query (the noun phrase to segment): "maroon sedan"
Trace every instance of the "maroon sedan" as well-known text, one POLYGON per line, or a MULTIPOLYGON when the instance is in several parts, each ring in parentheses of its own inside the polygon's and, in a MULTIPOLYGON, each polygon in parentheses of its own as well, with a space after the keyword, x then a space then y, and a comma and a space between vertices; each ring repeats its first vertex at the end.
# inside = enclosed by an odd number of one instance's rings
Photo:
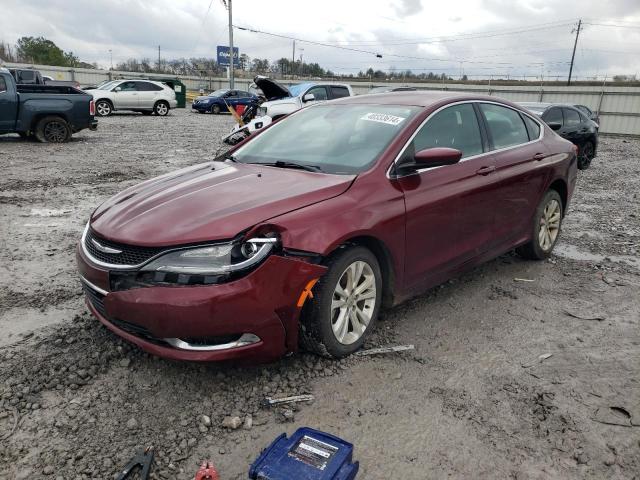
POLYGON ((475 97, 446 93, 409 92, 351 97, 302 109, 256 134, 220 158, 144 182, 113 197, 93 212, 77 249, 77 260, 90 311, 112 331, 151 353, 173 359, 212 361, 248 357, 265 362, 297 350, 299 345, 323 355, 340 358, 357 350, 372 330, 381 307, 393 305, 514 248, 526 258, 545 259, 558 240, 561 223, 576 182, 576 154, 573 146, 517 105, 491 97, 475 97))

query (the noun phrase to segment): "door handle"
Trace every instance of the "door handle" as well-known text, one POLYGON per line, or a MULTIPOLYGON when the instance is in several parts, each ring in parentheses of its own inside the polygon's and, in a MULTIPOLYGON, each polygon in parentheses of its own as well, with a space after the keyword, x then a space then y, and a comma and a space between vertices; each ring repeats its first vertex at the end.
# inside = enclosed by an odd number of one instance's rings
POLYGON ((478 170, 476 172, 477 175, 487 175, 495 171, 496 169, 495 165, 490 165, 492 166, 488 166, 482 167, 478 170))
POLYGON ((536 153, 533 157, 534 160, 539 161, 544 160, 542 159, 546 158, 546 155, 542 153, 536 153))

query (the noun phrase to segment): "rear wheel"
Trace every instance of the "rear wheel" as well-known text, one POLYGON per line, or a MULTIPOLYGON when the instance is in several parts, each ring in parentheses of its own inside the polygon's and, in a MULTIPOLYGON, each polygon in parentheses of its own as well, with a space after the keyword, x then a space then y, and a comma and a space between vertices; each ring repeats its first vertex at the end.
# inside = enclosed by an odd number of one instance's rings
POLYGON ((157 115, 160 116, 166 116, 169 112, 169 105, 167 102, 163 101, 157 101, 153 108, 153 112, 157 115))
POLYGON ((103 117, 109 116, 113 111, 113 108, 110 102, 106 100, 99 100, 95 105, 97 115, 103 117))
POLYGON ((578 161, 578 165, 577 165, 579 169, 584 170, 589 167, 594 156, 595 150, 594 144, 590 141, 587 141, 583 146, 579 154, 578 161))
POLYGON ((378 261, 371 251, 363 247, 356 246, 343 250, 331 257, 326 266, 330 269, 318 282, 313 290, 314 297, 305 305, 301 320, 300 340, 303 347, 323 356, 339 358, 352 354, 360 348, 374 327, 380 307, 382 295, 382 277, 378 261))
POLYGON ((71 136, 71 130, 67 122, 63 118, 56 116, 46 116, 37 123, 35 130, 35 135, 38 141, 45 143, 62 143, 68 141, 71 136))
POLYGON ((560 233, 563 214, 563 208, 562 199, 556 190, 548 190, 537 208, 534 216, 532 232, 532 240, 528 243, 520 247, 515 251, 526 259, 541 260, 548 258, 552 251, 556 243, 560 233))

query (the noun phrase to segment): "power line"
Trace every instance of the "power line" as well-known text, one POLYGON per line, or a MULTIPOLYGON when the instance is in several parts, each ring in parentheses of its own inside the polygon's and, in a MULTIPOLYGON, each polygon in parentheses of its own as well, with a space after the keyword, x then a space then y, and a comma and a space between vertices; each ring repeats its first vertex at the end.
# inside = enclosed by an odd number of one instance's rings
POLYGON ((595 22, 584 22, 584 24, 589 25, 596 26, 609 27, 620 28, 635 29, 640 30, 640 26, 623 25, 617 24, 593 23, 595 22))

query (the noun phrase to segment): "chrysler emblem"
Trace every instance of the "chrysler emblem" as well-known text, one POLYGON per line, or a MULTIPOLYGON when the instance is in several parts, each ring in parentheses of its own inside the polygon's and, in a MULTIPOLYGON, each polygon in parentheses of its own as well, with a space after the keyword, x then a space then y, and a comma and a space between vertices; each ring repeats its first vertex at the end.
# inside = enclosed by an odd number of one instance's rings
POLYGON ((118 254, 122 253, 122 251, 117 249, 111 248, 103 245, 94 239, 91 239, 92 244, 100 251, 104 253, 111 254, 118 254))

